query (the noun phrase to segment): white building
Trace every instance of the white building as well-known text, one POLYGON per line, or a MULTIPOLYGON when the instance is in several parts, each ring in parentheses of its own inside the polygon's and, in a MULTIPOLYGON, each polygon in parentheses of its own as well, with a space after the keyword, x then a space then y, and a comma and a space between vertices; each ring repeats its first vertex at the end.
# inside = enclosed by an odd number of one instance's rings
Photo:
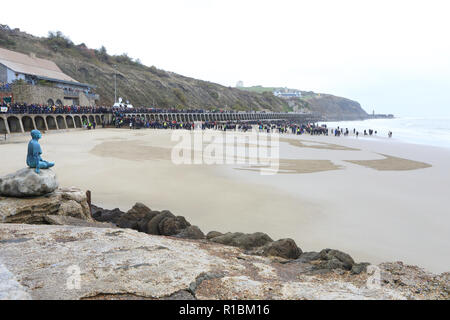
POLYGON ((276 90, 273 92, 274 96, 282 98, 299 98, 302 96, 300 91, 298 90, 293 90, 285 88, 286 89, 280 89, 276 90))
POLYGON ((46 101, 34 101, 32 97, 20 97, 16 95, 14 97, 27 103, 44 103, 60 105, 81 105, 85 106, 90 105, 95 105, 95 101, 100 97, 91 91, 95 86, 79 82, 62 72, 60 68, 52 61, 44 59, 38 58, 33 54, 28 55, 6 49, 0 48, 0 84, 12 84, 17 81, 22 79, 23 84, 30 86, 35 99, 41 99, 38 96, 48 95, 46 101), (41 82, 45 83, 54 90, 42 87, 38 89, 41 82), (39 95, 37 91, 41 91, 39 95))

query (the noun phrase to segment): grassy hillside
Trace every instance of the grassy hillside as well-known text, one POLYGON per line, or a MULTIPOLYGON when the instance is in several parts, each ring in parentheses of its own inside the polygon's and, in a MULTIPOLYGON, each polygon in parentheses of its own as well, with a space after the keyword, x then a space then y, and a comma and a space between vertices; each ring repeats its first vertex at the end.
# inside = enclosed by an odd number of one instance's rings
POLYGON ((125 54, 117 56, 109 55, 104 47, 97 49, 91 49, 82 44, 75 45, 70 39, 59 32, 49 33, 49 37, 36 37, 16 29, 11 30, 8 26, 0 25, 0 47, 28 54, 34 52, 36 56, 54 61, 66 74, 81 82, 96 85, 95 91, 101 96, 100 105, 112 105, 114 98, 114 75, 117 70, 117 77, 118 97, 128 100, 135 106, 152 106, 164 108, 211 109, 222 109, 242 111, 247 110, 287 111, 298 110, 317 112, 331 119, 355 119, 364 118, 368 115, 361 108, 358 103, 347 99, 326 95, 318 95, 312 92, 303 92, 304 98, 286 100, 274 97, 272 93, 275 88, 262 87, 236 88, 226 87, 215 83, 194 79, 156 68, 155 66, 146 66, 125 54))
MULTIPOLYGON (((302 94, 302 98, 291 98, 285 101, 288 103, 289 109, 293 109, 295 108, 300 110, 314 112, 322 115, 324 118, 332 120, 353 120, 366 119, 368 115, 361 107, 359 103, 349 99, 326 94, 321 94, 308 91, 301 91, 302 94)), ((251 87, 240 87, 239 89, 249 92, 260 93, 264 95, 272 94, 274 90, 285 88, 280 87, 273 87, 253 86, 251 87)))
POLYGON ((112 56, 107 53, 105 48, 97 49, 91 49, 82 44, 76 45, 68 38, 60 33, 54 33, 42 38, 27 34, 17 29, 11 30, 4 25, 0 30, 0 47, 28 54, 33 51, 38 57, 54 61, 66 74, 81 82, 91 84, 97 87, 95 91, 101 96, 100 104, 111 105, 114 99, 114 74, 117 69, 117 79, 118 95, 136 106, 154 106, 164 108, 190 108, 248 110, 263 110, 288 111, 288 106, 284 100, 268 95, 242 91, 238 89, 223 86, 215 83, 194 79, 159 69, 154 66, 148 67, 124 54, 119 56, 112 56))

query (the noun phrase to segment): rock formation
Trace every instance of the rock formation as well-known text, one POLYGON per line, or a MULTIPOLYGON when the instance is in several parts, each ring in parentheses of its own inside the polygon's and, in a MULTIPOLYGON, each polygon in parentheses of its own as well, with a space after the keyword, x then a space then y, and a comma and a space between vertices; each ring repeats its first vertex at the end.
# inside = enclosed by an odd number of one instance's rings
POLYGON ((93 222, 90 212, 85 192, 75 188, 61 188, 48 195, 34 198, 22 198, 0 197, 0 222, 7 223, 43 224, 47 224, 45 217, 50 215, 67 216, 93 222))
POLYGON ((141 203, 136 203, 130 210, 125 213, 118 209, 110 210, 104 209, 96 206, 92 206, 92 215, 94 219, 100 222, 110 222, 121 228, 127 228, 153 235, 174 236, 181 238, 194 239, 202 239, 206 237, 199 228, 190 224, 183 216, 174 216, 171 212, 166 210, 162 211, 154 211, 141 203))
POLYGON ((58 188, 58 184, 55 173, 51 170, 42 170, 39 174, 34 171, 36 170, 29 168, 24 168, 14 173, 1 177, 0 178, 0 196, 24 198, 25 197, 33 197, 42 196, 53 192, 58 188))
MULTIPOLYGON (((129 229, 109 229, 59 226, 0 224, 0 278, 8 281, 0 281, 0 298, 9 299, 124 299, 128 298, 137 299, 449 299, 449 274, 433 275, 425 272, 419 268, 396 263, 383 264, 379 266, 381 277, 379 287, 367 287, 368 273, 353 275, 349 271, 321 273, 313 273, 315 261, 306 262, 300 259, 289 261, 245 254, 241 249, 203 240, 188 240, 149 235, 129 229)), ((327 251, 314 255, 319 258, 341 259, 347 262, 348 258, 336 252, 327 251)))
POLYGON ((198 227, 191 225, 183 216, 176 216, 169 211, 154 211, 141 203, 136 203, 129 211, 107 210, 91 205, 93 220, 85 192, 75 188, 61 188, 48 195, 32 198, 0 197, 0 299, 449 299, 449 273, 432 275, 416 267, 406 266, 399 262, 382 264, 377 267, 379 278, 376 286, 369 285, 370 281, 369 263, 356 263, 350 255, 336 249, 325 249, 319 252, 303 252, 292 239, 272 240, 267 234, 259 232, 253 234, 209 232, 206 237, 198 227))

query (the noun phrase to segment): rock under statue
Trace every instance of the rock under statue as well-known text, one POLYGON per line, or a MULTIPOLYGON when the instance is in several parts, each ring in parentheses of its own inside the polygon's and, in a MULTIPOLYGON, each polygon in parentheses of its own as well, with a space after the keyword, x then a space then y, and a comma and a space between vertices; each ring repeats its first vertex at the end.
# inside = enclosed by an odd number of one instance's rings
POLYGON ((40 172, 40 169, 48 169, 54 166, 56 163, 43 160, 41 156, 42 152, 41 146, 38 141, 42 136, 41 132, 38 130, 32 130, 31 133, 32 140, 29 142, 28 146, 27 161, 27 165, 31 168, 35 168, 35 172, 38 173, 40 172))

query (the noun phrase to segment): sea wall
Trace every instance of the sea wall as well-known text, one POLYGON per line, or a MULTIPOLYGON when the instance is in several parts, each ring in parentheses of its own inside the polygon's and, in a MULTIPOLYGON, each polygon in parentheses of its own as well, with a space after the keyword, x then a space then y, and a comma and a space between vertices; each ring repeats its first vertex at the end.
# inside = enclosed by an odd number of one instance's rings
POLYGON ((93 106, 97 105, 95 99, 89 97, 83 93, 73 93, 70 97, 66 96, 63 89, 57 87, 36 85, 20 84, 14 84, 12 88, 15 103, 24 104, 33 104, 48 105, 50 100, 53 104, 70 105, 93 106))

